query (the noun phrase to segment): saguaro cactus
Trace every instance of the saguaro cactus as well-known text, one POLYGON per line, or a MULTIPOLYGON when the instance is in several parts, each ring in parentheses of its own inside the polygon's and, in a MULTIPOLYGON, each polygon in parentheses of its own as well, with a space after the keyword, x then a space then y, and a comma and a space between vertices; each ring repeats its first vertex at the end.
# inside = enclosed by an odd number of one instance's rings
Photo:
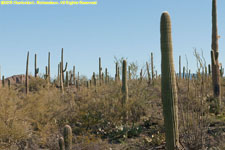
POLYGON ((117 83, 118 79, 118 63, 116 61, 116 69, 115 80, 117 83))
POLYGON ((185 67, 183 65, 183 80, 185 77, 185 67))
POLYGON ((65 150, 72 150, 72 130, 70 126, 68 125, 67 124, 64 128, 63 136, 64 136, 65 150))
POLYGON ((70 72, 66 71, 66 87, 69 87, 69 73, 70 72))
POLYGON ((181 79, 181 56, 179 56, 179 79, 181 79))
POLYGON ((35 69, 34 68, 35 75, 35 79, 37 77, 39 70, 39 68, 37 68, 37 54, 35 54, 35 63, 34 61, 35 69))
POLYGON ((92 77, 94 85, 95 87, 97 85, 96 80, 95 72, 93 72, 93 76, 92 77))
POLYGON ((25 81, 26 93, 27 95, 29 92, 29 82, 28 73, 29 59, 29 52, 28 50, 27 56, 26 69, 26 77, 25 81))
POLYGON ((148 62, 146 62, 146 67, 148 79, 148 84, 152 83, 151 82, 151 78, 150 75, 149 66, 148 62))
POLYGON ((10 90, 11 84, 9 78, 8 81, 8 87, 10 90))
POLYGON ((151 66, 152 76, 152 80, 154 80, 154 75, 155 77, 154 73, 154 69, 153 58, 153 53, 151 53, 151 66))
POLYGON ((108 82, 108 72, 106 67, 105 69, 105 84, 109 83, 108 82))
POLYGON ((76 81, 75 74, 75 66, 73 66, 73 80, 74 86, 76 81))
POLYGON ((65 150, 65 146, 63 137, 60 137, 59 140, 59 146, 60 150, 65 150))
POLYGON ((62 93, 64 93, 64 89, 63 80, 63 74, 62 76, 63 72, 62 67, 63 67, 61 61, 60 63, 60 88, 62 93))
POLYGON ((122 92, 123 96, 122 101, 122 105, 125 105, 128 99, 128 93, 127 78, 127 64, 126 60, 123 60, 122 73, 122 92))
POLYGON ((2 87, 4 88, 5 83, 5 79, 3 74, 2 79, 2 87))
POLYGON ((173 52, 172 43, 171 26, 171 22, 170 17, 168 12, 164 12, 161 17, 160 27, 161 37, 161 70, 162 74, 161 81, 161 86, 162 98, 163 108, 164 122, 166 137, 166 144, 167 150, 175 150, 179 148, 179 142, 178 121, 178 106, 176 80, 173 61, 173 52))
POLYGON ((143 79, 143 76, 142 73, 143 75, 142 70, 141 68, 140 75, 140 81, 144 80, 143 79))
POLYGON ((48 54, 48 79, 49 81, 47 82, 50 82, 50 51, 48 54))
POLYGON ((212 71, 212 80, 214 96, 217 100, 218 110, 219 112, 221 100, 220 81, 220 75, 219 64, 219 60, 218 41, 217 21, 217 2, 216 0, 212 0, 212 36, 211 53, 212 71))
POLYGON ((131 66, 128 67, 128 72, 129 80, 131 80, 131 66))
POLYGON ((208 74, 211 75, 211 67, 209 63, 208 66, 208 74))
POLYGON ((102 76, 102 72, 101 61, 101 57, 99 57, 99 82, 101 86, 102 77, 101 74, 102 76))
POLYGON ((67 68, 67 61, 64 69, 63 68, 63 49, 62 47, 61 56, 61 63, 62 75, 62 79, 64 84, 64 72, 66 72, 67 68))

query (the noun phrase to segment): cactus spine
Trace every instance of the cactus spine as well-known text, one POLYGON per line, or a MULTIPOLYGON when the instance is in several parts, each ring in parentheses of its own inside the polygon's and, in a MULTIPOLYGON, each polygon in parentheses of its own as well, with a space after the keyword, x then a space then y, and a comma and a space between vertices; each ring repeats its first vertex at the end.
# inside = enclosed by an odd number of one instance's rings
POLYGON ((37 68, 37 54, 35 54, 35 63, 34 61, 35 67, 35 71, 34 69, 35 73, 35 79, 37 77, 39 70, 39 68, 37 68))
POLYGON ((64 128, 63 136, 64 135, 65 150, 72 150, 72 130, 70 126, 68 125, 67 124, 64 128))
POLYGON ((161 79, 161 83, 162 101, 163 105, 164 123, 166 135, 166 144, 167 150, 174 150, 178 149, 179 145, 179 141, 178 122, 178 111, 177 92, 176 81, 174 68, 173 59, 172 39, 171 30, 171 21, 168 12, 164 12, 161 17, 160 29, 161 35, 161 62, 162 60, 161 67, 162 75, 161 79))
POLYGON ((29 94, 29 84, 28 73, 29 59, 29 52, 28 50, 27 56, 26 69, 26 75, 25 84, 26 90, 26 94, 29 94))
POLYGON ((122 95, 123 93, 122 103, 123 107, 125 105, 128 99, 128 93, 127 78, 127 64, 126 60, 123 60, 122 73, 122 95))
POLYGON ((219 63, 218 56, 219 58, 218 43, 218 39, 217 22, 217 2, 216 0, 212 0, 212 36, 211 53, 212 71, 212 78, 213 90, 214 96, 217 100, 217 103, 218 109, 217 109, 219 112, 221 100, 220 81, 220 76, 219 63))

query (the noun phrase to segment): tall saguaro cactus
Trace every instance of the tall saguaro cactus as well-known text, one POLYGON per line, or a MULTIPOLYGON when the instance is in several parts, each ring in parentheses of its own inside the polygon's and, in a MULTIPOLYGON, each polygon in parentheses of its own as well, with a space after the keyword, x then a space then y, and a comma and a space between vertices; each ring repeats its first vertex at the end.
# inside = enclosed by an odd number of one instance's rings
POLYGON ((61 56, 61 64, 62 76, 63 84, 64 82, 64 72, 66 72, 67 68, 67 63, 66 61, 65 69, 63 69, 64 65, 63 67, 63 49, 62 47, 61 56))
POLYGON ((67 124, 64 128, 64 129, 63 133, 64 137, 65 150, 72 150, 72 130, 70 126, 68 125, 67 124))
POLYGON ((39 68, 37 68, 37 54, 35 54, 35 63, 34 61, 35 68, 34 73, 35 71, 35 79, 37 77, 39 70, 39 68))
POLYGON ((118 81, 118 62, 116 62, 116 69, 115 80, 117 84, 118 81))
POLYGON ((179 79, 181 79, 181 56, 179 56, 179 79))
POLYGON ((29 80, 28 73, 29 59, 29 52, 28 50, 27 56, 26 69, 26 75, 25 84, 26 90, 26 94, 29 94, 29 80))
POLYGON ((150 84, 151 80, 149 68, 149 65, 147 61, 146 63, 146 67, 148 80, 148 84, 150 84))
POLYGON ((174 150, 178 149, 179 145, 179 141, 178 122, 178 106, 177 93, 176 80, 174 68, 173 57, 172 39, 171 30, 171 22, 170 17, 168 12, 164 12, 161 17, 160 27, 161 37, 161 70, 162 74, 161 81, 161 85, 162 99, 163 107, 164 123, 166 135, 166 144, 167 150, 174 150))
POLYGON ((74 86, 76 81, 75 74, 75 66, 73 66, 73 80, 74 86))
POLYGON ((63 80, 63 73, 62 66, 63 68, 61 61, 59 67, 60 65, 60 88, 62 93, 64 93, 64 89, 63 80))
POLYGON ((99 82, 101 86, 102 77, 101 74, 102 76, 102 72, 101 61, 101 57, 99 57, 99 82))
POLYGON ((123 60, 122 71, 122 92, 123 96, 122 101, 122 105, 126 104, 126 103, 128 99, 128 93, 127 78, 127 64, 126 60, 123 60))
POLYGON ((218 41, 217 21, 217 2, 216 0, 212 0, 212 36, 211 53, 212 71, 212 78, 213 90, 214 96, 217 100, 218 110, 220 109, 219 107, 221 102, 221 98, 220 83, 220 75, 219 64, 219 60, 218 41))
POLYGON ((50 82, 50 51, 48 54, 48 79, 49 81, 47 82, 50 82))

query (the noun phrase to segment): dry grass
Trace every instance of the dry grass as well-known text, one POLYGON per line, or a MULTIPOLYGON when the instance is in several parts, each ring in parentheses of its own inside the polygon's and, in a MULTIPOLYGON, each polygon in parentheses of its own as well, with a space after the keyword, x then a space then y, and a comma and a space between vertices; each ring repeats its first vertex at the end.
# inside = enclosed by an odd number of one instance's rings
MULTIPOLYGON (((129 94, 129 100, 125 109, 121 105, 121 99, 122 97, 120 84, 116 84, 111 80, 109 84, 100 86, 87 88, 82 84, 79 91, 73 85, 66 89, 63 96, 59 89, 53 84, 48 88, 45 80, 38 78, 32 78, 30 82, 30 93, 27 97, 24 93, 24 85, 11 86, 11 89, 3 88, 0 91, 0 149, 10 149, 14 150, 19 149, 58 149, 58 139, 61 135, 63 126, 68 123, 72 128, 74 136, 73 141, 74 149, 90 150, 99 149, 164 149, 165 141, 161 103, 160 78, 154 81, 154 85, 148 86, 146 79, 142 81, 134 79, 128 82, 129 94), (129 115, 125 124, 122 119, 125 112, 129 115)), ((179 121, 180 141, 186 149, 198 149, 211 147, 215 146, 224 149, 225 120, 224 110, 218 117, 209 112, 209 107, 213 105, 213 101, 209 102, 211 98, 211 78, 204 79, 193 80, 189 81, 190 87, 188 91, 188 81, 184 79, 178 82, 179 110, 179 121)), ((224 103, 224 94, 222 98, 224 103)))

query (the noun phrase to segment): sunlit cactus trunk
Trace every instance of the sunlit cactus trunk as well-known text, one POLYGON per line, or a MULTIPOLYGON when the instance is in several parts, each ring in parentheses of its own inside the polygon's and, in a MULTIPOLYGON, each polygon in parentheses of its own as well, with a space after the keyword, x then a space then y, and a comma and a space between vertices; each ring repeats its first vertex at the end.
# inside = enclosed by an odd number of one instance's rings
POLYGON ((221 100, 221 95, 220 78, 219 61, 218 41, 217 21, 217 2, 216 0, 212 0, 212 35, 211 54, 212 72, 212 78, 213 90, 214 96, 217 100, 218 112, 216 113, 219 113, 221 100))
POLYGON ((29 80, 28 73, 29 59, 29 51, 27 54, 26 70, 26 75, 25 82, 26 94, 29 94, 29 80))
POLYGON ((175 150, 179 148, 179 142, 178 121, 178 104, 177 93, 176 80, 173 61, 173 51, 172 44, 171 25, 171 21, 168 12, 164 12, 161 17, 160 29, 161 35, 161 66, 162 77, 161 78, 161 85, 162 99, 163 107, 164 123, 166 135, 166 144, 167 150, 175 150))

